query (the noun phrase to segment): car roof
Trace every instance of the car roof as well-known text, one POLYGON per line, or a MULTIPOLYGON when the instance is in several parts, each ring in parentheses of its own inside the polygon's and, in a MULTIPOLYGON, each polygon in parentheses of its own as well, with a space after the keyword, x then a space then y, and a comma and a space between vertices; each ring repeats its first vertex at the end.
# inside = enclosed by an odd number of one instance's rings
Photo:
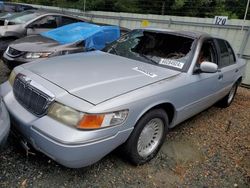
POLYGON ((179 30, 165 29, 157 28, 145 27, 147 28, 142 28, 140 29, 145 30, 155 32, 172 33, 175 34, 185 36, 196 39, 203 37, 211 37, 208 33, 196 31, 187 31, 179 30))
POLYGON ((74 15, 70 14, 60 11, 54 11, 42 9, 29 9, 31 10, 26 10, 23 12, 31 12, 37 14, 37 17, 43 15, 58 15, 63 16, 70 17, 81 20, 86 22, 89 21, 85 19, 74 15))

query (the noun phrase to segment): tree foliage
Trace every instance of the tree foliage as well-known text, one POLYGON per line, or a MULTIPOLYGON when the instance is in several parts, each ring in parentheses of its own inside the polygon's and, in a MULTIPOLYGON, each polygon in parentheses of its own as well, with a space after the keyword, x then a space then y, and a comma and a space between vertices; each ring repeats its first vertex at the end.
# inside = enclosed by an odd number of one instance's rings
MULTIPOLYGON (((71 8, 84 9, 84 2, 86 2, 86 10, 110 11, 119 12, 127 12, 149 14, 161 14, 181 16, 209 17, 212 17, 216 15, 223 15, 228 16, 231 18, 243 18, 244 16, 247 0, 12 0, 18 2, 37 4, 52 6, 57 6, 65 8, 71 8)), ((247 19, 250 19, 250 15, 248 10, 247 19)))

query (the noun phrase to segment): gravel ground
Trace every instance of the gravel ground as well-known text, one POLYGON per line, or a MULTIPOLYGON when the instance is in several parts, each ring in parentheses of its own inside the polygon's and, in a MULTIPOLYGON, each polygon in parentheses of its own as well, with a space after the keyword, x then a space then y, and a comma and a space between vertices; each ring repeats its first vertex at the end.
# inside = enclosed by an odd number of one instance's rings
MULTIPOLYGON (((250 187, 250 181, 250 99, 250 90, 243 88, 239 88, 238 93, 232 105, 228 108, 224 109, 213 107, 186 121, 170 131, 162 148, 156 159, 145 165, 136 167, 123 160, 122 155, 119 151, 115 151, 107 156, 99 162, 89 167, 78 169, 71 169, 61 166, 42 154, 37 152, 33 155, 26 156, 24 151, 14 138, 10 137, 8 141, 6 149, 0 155, 0 187, 103 187, 207 187, 250 187)), ((0 83, 7 79, 9 72, 1 62, 0 65, 0 83)))

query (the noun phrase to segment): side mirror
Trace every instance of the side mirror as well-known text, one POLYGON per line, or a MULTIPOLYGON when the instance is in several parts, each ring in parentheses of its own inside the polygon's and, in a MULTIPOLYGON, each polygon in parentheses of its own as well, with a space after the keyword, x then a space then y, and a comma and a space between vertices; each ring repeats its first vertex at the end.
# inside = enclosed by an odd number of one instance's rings
POLYGON ((205 61, 201 63, 200 66, 200 70, 203 72, 210 73, 214 73, 218 71, 218 65, 214 63, 205 61))

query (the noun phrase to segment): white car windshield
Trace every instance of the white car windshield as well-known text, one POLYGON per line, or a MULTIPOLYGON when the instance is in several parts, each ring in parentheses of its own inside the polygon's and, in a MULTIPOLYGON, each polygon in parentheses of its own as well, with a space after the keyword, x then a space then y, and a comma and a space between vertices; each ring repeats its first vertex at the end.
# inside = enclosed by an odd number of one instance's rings
POLYGON ((36 12, 32 11, 23 11, 25 12, 16 13, 13 15, 9 17, 8 16, 8 21, 12 23, 19 24, 23 24, 37 17, 38 16, 40 15, 36 12))

